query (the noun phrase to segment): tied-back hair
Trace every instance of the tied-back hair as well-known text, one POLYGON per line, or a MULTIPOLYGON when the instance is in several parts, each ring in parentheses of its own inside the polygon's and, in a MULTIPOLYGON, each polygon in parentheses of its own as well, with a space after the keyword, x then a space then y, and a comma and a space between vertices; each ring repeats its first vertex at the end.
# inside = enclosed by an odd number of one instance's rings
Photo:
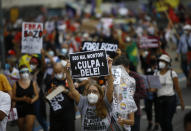
POLYGON ((103 99, 104 99, 104 91, 101 86, 96 83, 90 83, 86 85, 86 89, 84 93, 85 95, 89 95, 88 94, 87 92, 90 86, 94 86, 97 87, 97 88, 99 92, 100 96, 97 103, 96 104, 96 115, 102 119, 106 118, 106 117, 108 113, 105 103, 103 99))

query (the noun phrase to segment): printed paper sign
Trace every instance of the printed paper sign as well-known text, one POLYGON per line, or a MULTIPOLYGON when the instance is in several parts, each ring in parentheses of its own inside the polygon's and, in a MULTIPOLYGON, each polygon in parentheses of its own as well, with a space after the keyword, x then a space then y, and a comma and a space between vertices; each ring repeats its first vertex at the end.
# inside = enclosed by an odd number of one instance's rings
POLYGON ((159 46, 159 41, 157 37, 151 36, 144 36, 140 38, 139 44, 139 48, 158 48, 159 46))
POLYGON ((18 116, 17 109, 16 108, 12 108, 9 113, 8 118, 9 123, 11 121, 18 120, 18 116))
POLYGON ((117 43, 112 42, 114 43, 110 42, 98 42, 88 41, 84 41, 83 43, 82 41, 82 46, 81 50, 84 51, 91 51, 104 50, 108 53, 107 54, 111 56, 112 54, 116 52, 118 48, 118 43, 116 42, 117 43))
POLYGON ((73 79, 74 78, 90 77, 93 76, 104 76, 109 74, 108 71, 108 65, 106 57, 106 52, 103 50, 98 50, 100 51, 83 52, 76 53, 70 54, 70 60, 72 72, 73 79))
POLYGON ((27 22, 23 22, 22 27, 22 47, 21 51, 22 53, 35 54, 40 54, 42 48, 43 38, 43 24, 41 23, 27 22))
POLYGON ((114 77, 114 85, 116 85, 120 84, 121 76, 121 68, 112 68, 112 73, 114 77))

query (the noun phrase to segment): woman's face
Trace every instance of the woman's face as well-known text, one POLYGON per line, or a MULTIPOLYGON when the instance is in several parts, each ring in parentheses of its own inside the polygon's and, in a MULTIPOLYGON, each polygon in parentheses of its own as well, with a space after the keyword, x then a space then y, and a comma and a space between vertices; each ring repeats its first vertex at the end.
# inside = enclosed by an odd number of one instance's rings
POLYGON ((29 79, 29 72, 28 68, 22 68, 20 71, 20 75, 21 79, 22 79, 26 80, 29 79))
POLYGON ((97 87, 93 85, 89 86, 89 87, 87 91, 87 95, 88 101, 89 103, 94 105, 95 104, 99 101, 100 95, 99 91, 97 87))
POLYGON ((96 86, 92 85, 90 85, 87 91, 87 94, 91 94, 92 93, 97 95, 100 96, 99 91, 96 86))

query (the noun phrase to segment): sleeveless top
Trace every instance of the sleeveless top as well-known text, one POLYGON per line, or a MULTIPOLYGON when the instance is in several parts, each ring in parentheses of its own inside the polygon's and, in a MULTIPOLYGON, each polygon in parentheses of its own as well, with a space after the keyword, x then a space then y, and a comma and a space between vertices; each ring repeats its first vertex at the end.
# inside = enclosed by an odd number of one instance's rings
MULTIPOLYGON (((23 89, 19 84, 17 80, 16 84, 16 88, 17 86, 16 91, 16 97, 22 97, 26 96, 32 98, 34 95, 33 81, 31 81, 29 87, 25 89, 23 89)), ((27 102, 19 101, 18 100, 17 105, 18 105, 26 103, 27 102)))

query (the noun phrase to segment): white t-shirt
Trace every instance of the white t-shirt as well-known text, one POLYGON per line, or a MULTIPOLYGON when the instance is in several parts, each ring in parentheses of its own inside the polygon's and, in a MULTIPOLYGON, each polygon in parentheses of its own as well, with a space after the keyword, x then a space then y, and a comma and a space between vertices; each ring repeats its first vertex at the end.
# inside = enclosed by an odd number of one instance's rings
POLYGON ((0 111, 4 112, 6 115, 6 117, 1 121, 0 122, 0 131, 6 131, 6 126, 8 118, 9 117, 7 117, 10 111, 11 105, 11 99, 9 95, 10 94, 8 94, 4 92, 0 91, 0 111))
POLYGON ((173 86, 173 82, 172 78, 173 78, 177 77, 177 73, 174 71, 169 70, 169 72, 168 70, 165 74, 161 75, 160 72, 155 72, 157 73, 153 74, 159 76, 159 79, 162 86, 162 88, 158 89, 157 94, 158 97, 163 96, 171 96, 175 95, 174 87, 173 86))

